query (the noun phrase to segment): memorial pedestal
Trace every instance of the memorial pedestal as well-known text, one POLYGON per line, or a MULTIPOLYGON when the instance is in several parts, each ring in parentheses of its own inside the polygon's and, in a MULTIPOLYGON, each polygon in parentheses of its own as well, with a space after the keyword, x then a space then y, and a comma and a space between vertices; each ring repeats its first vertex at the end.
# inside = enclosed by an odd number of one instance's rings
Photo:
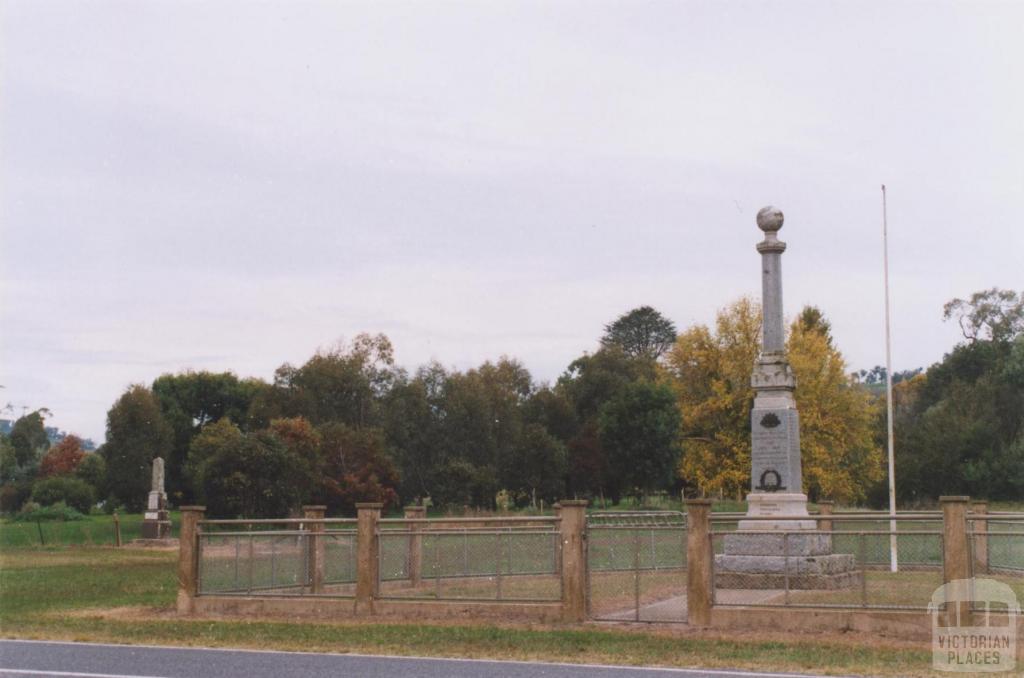
POLYGON ((720 588, 763 589, 840 589, 859 586, 862 578, 852 554, 833 554, 831 535, 809 531, 805 533, 794 532, 766 531, 760 534, 740 533, 724 535, 724 553, 715 557, 715 585, 720 588))
POLYGON ((148 498, 147 507, 141 529, 141 537, 145 540, 156 540, 169 538, 171 533, 171 523, 166 506, 166 496, 163 492, 151 491, 148 498))
POLYGON ((738 525, 738 529, 742 531, 753 530, 814 530, 817 526, 816 521, 810 518, 807 508, 807 496, 801 493, 753 493, 747 496, 748 508, 747 517, 758 519, 741 520, 738 525), (809 520, 768 520, 762 518, 770 518, 774 516, 797 517, 807 516, 809 520))

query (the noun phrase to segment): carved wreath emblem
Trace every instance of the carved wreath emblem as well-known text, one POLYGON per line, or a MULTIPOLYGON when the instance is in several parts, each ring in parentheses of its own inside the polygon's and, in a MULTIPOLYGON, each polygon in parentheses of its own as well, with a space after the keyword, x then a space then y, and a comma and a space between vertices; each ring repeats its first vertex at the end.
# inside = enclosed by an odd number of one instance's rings
POLYGON ((760 475, 760 483, 755 489, 767 492, 775 492, 787 489, 781 485, 781 476, 775 469, 767 469, 760 475))
POLYGON ((763 417, 760 421, 760 425, 765 428, 774 428, 780 425, 781 421, 776 414, 770 412, 763 417))

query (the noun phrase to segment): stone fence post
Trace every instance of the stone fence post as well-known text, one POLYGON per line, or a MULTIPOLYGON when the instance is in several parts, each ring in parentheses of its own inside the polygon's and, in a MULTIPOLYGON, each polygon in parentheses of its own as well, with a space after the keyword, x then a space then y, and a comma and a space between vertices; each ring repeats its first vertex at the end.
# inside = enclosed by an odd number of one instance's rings
POLYGON ((357 513, 357 572, 355 610, 357 614, 373 614, 374 600, 378 596, 379 574, 379 552, 377 530, 383 504, 378 502, 356 503, 357 513))
MULTIPOLYGON (((406 525, 407 529, 410 533, 408 540, 408 551, 407 572, 411 587, 420 587, 422 576, 423 537, 420 533, 423 528, 423 523, 413 522, 406 525)), ((426 506, 406 506, 403 516, 408 519, 419 520, 426 518, 426 506)))
POLYGON ((194 611, 194 599, 198 592, 199 583, 198 578, 198 524, 203 518, 206 508, 202 506, 182 506, 180 510, 181 514, 181 525, 179 537, 178 585, 177 606, 178 613, 189 614, 194 611))
MULTIPOLYGON (((970 501, 969 496, 941 496, 940 501, 943 513, 943 582, 947 583, 958 580, 966 580, 970 578, 970 548, 967 536, 967 517, 970 501)), ((956 606, 947 606, 948 625, 952 627, 954 619, 959 619, 959 626, 971 626, 971 604, 965 600, 956 606)))
POLYGON ((580 622, 586 618, 586 557, 585 540, 587 500, 562 500, 560 504, 559 515, 561 519, 559 525, 561 542, 562 616, 565 621, 580 622))
MULTIPOLYGON (((305 529, 310 532, 307 542, 307 580, 311 594, 318 594, 323 593, 324 570, 325 564, 325 541, 323 537, 325 526, 321 521, 304 524, 305 529)), ((305 505, 303 507, 304 518, 312 520, 323 520, 325 516, 326 506, 322 505, 305 505)))
MULTIPOLYGON (((982 574, 988 574, 989 568, 988 543, 988 521, 984 518, 972 520, 972 533, 969 543, 973 545, 974 567, 973 571, 975 575, 982 574)), ((988 511, 988 501, 975 501, 972 505, 972 513, 978 516, 985 516, 988 511)))
POLYGON ((698 627, 710 627, 713 593, 713 546, 711 542, 710 517, 712 501, 708 499, 692 499, 686 501, 687 515, 687 600, 688 625, 698 627))
POLYGON ((818 530, 824 532, 831 532, 833 529, 833 520, 824 518, 827 516, 832 516, 834 509, 834 501, 828 500, 822 500, 817 502, 819 509, 819 514, 821 517, 818 521, 818 530))

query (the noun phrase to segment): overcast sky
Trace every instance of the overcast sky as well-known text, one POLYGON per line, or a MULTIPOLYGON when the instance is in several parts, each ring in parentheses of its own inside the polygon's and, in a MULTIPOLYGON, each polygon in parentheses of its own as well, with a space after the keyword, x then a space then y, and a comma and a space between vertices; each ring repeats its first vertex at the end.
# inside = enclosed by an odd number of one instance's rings
POLYGON ((943 302, 987 287, 1024 288, 1021 206, 1024 202, 1024 5, 1020 2, 432 2, 53 2, 2 0, 0 42, 1 404, 53 410, 52 424, 101 442, 106 411, 127 385, 184 369, 227 370, 268 379, 282 362, 303 363, 317 348, 364 331, 387 333, 402 365, 412 368, 431 359, 463 369, 506 354, 520 358, 538 380, 554 380, 572 358, 595 348, 604 323, 635 306, 649 303, 683 327, 713 321, 716 310, 744 294, 759 296, 756 210, 769 203, 785 211, 785 308, 791 317, 806 303, 823 308, 852 369, 884 362, 880 183, 888 185, 895 369, 935 363, 958 339, 958 328, 941 320, 943 302))

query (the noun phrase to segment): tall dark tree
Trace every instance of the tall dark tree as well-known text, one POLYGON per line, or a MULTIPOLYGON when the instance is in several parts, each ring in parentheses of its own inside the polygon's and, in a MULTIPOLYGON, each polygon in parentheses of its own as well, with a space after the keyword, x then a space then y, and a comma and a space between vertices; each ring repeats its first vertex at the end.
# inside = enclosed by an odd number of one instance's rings
POLYGON ((420 367, 411 379, 404 372, 397 375, 396 382, 386 395, 382 404, 382 426, 390 452, 398 467, 400 478, 399 492, 404 502, 414 501, 431 495, 434 482, 447 453, 443 439, 444 394, 449 373, 439 364, 435 362, 420 367))
POLYGON ((567 442, 568 463, 568 495, 587 495, 600 496, 603 500, 607 494, 616 503, 622 494, 619 485, 612 476, 608 459, 600 439, 598 421, 594 418, 582 427, 580 431, 567 442))
POLYGON ((657 374, 657 366, 653 361, 632 359, 618 347, 614 346, 602 349, 593 354, 583 356, 573 361, 559 378, 556 388, 572 403, 581 424, 597 416, 602 406, 613 398, 629 384, 640 379, 653 380, 657 374))
POLYGON ((599 420, 599 433, 602 445, 607 452, 612 474, 620 489, 635 496, 666 489, 672 485, 680 454, 679 437, 680 418, 675 395, 670 386, 646 381, 638 381, 626 387, 621 394, 602 408, 599 420))
POLYGON ((24 468, 36 465, 49 446, 49 440, 45 430, 44 421, 41 411, 39 410, 26 414, 14 421, 9 438, 15 452, 15 456, 18 466, 24 468))
POLYGON ((535 506, 538 500, 553 501, 564 496, 567 465, 567 453, 564 444, 539 424, 527 424, 519 443, 503 461, 502 478, 503 487, 513 491, 522 502, 529 501, 531 506, 535 506))
POLYGON ((617 398, 632 384, 640 380, 654 380, 657 375, 657 365, 653 360, 629 357, 618 345, 602 349, 591 355, 585 355, 573 361, 555 385, 555 392, 570 403, 575 416, 575 433, 565 441, 569 457, 569 490, 574 495, 607 496, 616 502, 621 495, 621 486, 609 465, 609 457, 598 433, 598 421, 602 408, 609 402, 617 398))
POLYGON ((17 460, 15 450, 8 437, 4 435, 0 434, 0 484, 8 483, 16 477, 18 470, 17 460))
POLYGON ((204 427, 201 432, 192 439, 189 449, 184 469, 184 477, 188 484, 193 490, 194 500, 207 504, 204 493, 206 485, 205 478, 208 462, 221 451, 241 443, 244 433, 227 416, 222 418, 204 427))
POLYGON ((269 430, 239 436, 219 447, 205 463, 202 475, 203 493, 210 516, 219 517, 253 517, 262 518, 281 517, 298 508, 308 495, 308 487, 304 482, 307 476, 303 460, 289 450, 287 445, 269 430))
POLYGON ((106 442, 102 450, 106 463, 110 492, 115 500, 132 510, 140 510, 144 507, 147 494, 150 489, 152 459, 159 457, 167 458, 172 451, 173 431, 163 417, 158 402, 150 390, 141 385, 132 385, 118 400, 107 413, 106 442))
POLYGON ((630 357, 643 357, 654 360, 658 358, 671 347, 676 338, 676 329, 674 324, 651 306, 642 306, 624 314, 611 323, 605 326, 605 333, 601 340, 602 346, 619 348, 630 357))
POLYGON ((442 438, 448 455, 465 460, 478 467, 499 468, 502 459, 509 455, 519 443, 522 435, 522 406, 530 396, 533 386, 529 372, 518 361, 504 357, 494 363, 488 362, 467 372, 450 374, 446 383, 442 405, 442 438))
POLYGON ((394 382, 396 375, 392 345, 384 334, 374 335, 360 334, 350 343, 319 351, 303 365, 297 368, 286 363, 276 370, 273 386, 262 390, 255 398, 251 414, 259 426, 267 425, 273 419, 302 416, 316 426, 331 422, 339 422, 355 428, 377 425, 379 418, 379 404, 394 382))
POLYGON ((960 344, 924 373, 898 385, 895 416, 897 493, 902 501, 930 501, 943 494, 966 494, 993 499, 1018 499, 1024 495, 1024 324, 1017 294, 993 289, 973 294, 968 301, 954 299, 945 306, 945 318, 958 317, 967 341, 960 344))
POLYGON ((173 429, 173 448, 166 462, 167 484, 168 493, 182 502, 192 501, 195 497, 195 488, 190 485, 184 473, 189 447, 194 439, 205 426, 226 417, 242 425, 243 429, 249 430, 247 418, 251 401, 264 382, 255 379, 241 380, 231 372, 216 373, 187 371, 176 375, 164 374, 154 381, 152 390, 159 403, 164 417, 173 429))

